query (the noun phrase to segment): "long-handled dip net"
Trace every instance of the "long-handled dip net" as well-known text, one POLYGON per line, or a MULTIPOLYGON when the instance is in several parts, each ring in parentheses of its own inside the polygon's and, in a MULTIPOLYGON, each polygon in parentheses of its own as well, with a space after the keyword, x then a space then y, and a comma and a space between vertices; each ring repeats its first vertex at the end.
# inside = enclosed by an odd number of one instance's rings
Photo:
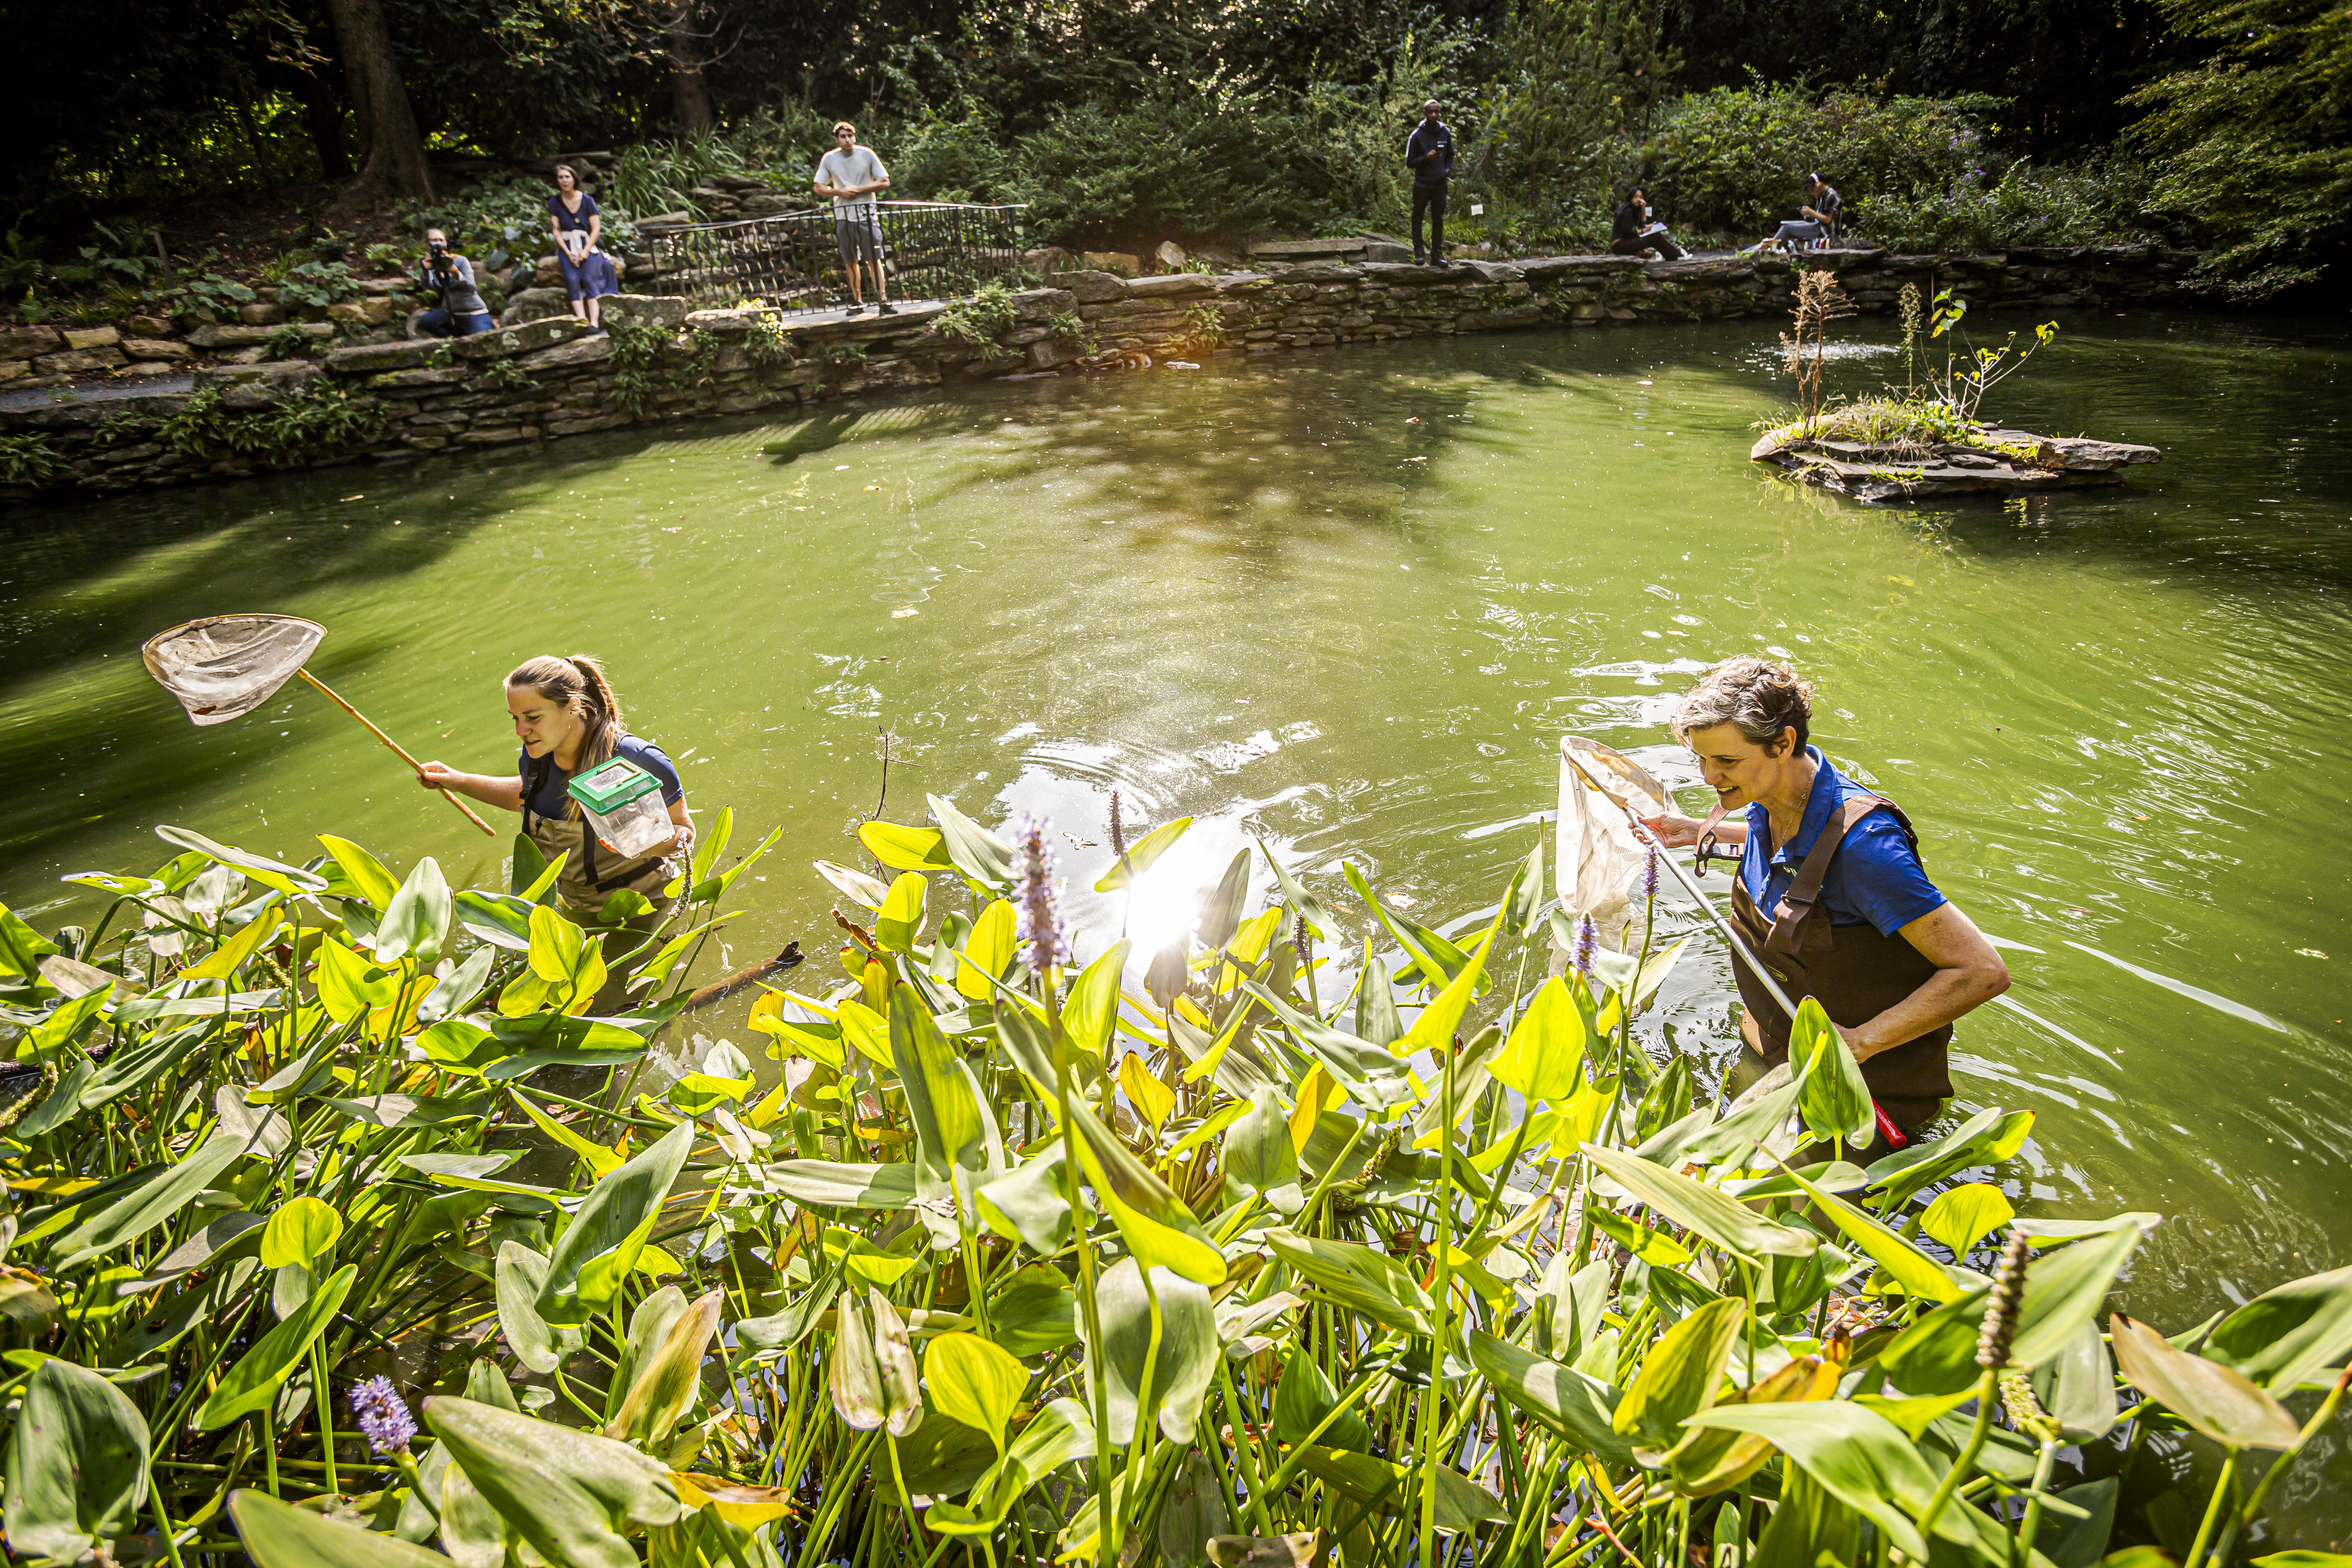
MULTIPOLYGON (((207 727, 242 717, 264 703, 289 679, 299 677, 352 716, 412 768, 422 770, 418 761, 302 666, 325 635, 325 628, 307 619, 279 615, 243 614, 199 618, 159 633, 142 646, 142 659, 152 677, 179 700, 194 724, 207 727)), ((449 790, 439 792, 486 835, 497 832, 449 790)))

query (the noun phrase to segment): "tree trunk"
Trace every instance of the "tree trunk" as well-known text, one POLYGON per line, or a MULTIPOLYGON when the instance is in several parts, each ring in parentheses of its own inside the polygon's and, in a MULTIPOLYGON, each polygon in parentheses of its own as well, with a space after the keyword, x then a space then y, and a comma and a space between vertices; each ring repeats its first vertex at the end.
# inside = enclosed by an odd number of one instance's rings
POLYGON ((304 71, 295 75, 290 85, 303 106, 306 124, 319 157, 322 179, 331 183, 346 180, 353 174, 341 109, 329 82, 319 75, 304 71))
POLYGON ((695 0, 682 0, 664 24, 677 128, 681 134, 716 130, 718 120, 703 71, 709 58, 708 41, 695 0))
POLYGON ((373 205, 388 197, 431 198, 432 186, 423 142, 392 47, 380 0, 326 0, 358 119, 363 151, 360 174, 338 203, 356 207, 373 205))

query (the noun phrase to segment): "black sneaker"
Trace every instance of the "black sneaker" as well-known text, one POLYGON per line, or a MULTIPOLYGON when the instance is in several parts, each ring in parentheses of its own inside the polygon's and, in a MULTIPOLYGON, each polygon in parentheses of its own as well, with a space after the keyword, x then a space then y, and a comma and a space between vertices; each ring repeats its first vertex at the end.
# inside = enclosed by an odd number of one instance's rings
POLYGON ((877 315, 894 315, 898 313, 895 306, 887 300, 882 300, 877 308, 877 315))
POLYGON ((851 317, 857 316, 863 313, 865 308, 862 302, 855 302, 845 308, 845 315, 851 317))
POLYGON ((1420 266, 1427 264, 1423 253, 1416 252, 1413 258, 1413 265, 1420 266))

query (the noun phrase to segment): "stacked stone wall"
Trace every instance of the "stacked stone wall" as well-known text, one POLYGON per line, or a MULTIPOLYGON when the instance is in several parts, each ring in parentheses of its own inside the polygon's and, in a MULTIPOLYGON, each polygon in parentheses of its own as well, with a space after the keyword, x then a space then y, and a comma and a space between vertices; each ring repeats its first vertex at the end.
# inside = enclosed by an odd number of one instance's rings
POLYGON ((186 483, 331 462, 425 460, 634 425, 790 409, 804 404, 1101 366, 1255 354, 1471 332, 1785 315, 1799 268, 1831 268, 1864 312, 1891 311, 1903 284, 1955 289, 1977 310, 2189 301, 2193 254, 2121 246, 1954 258, 1849 251, 1658 262, 1615 257, 1559 257, 1432 268, 1407 263, 1315 261, 1258 272, 1123 277, 1094 270, 1052 274, 1053 286, 1013 294, 1012 321, 975 342, 961 307, 930 305, 878 317, 766 327, 756 311, 689 311, 681 300, 626 294, 605 303, 625 337, 595 336, 569 316, 523 322, 468 339, 354 344, 310 360, 199 366, 191 390, 0 410, 0 459, 16 461, 15 483, 0 482, 4 500, 186 483), (194 440, 173 424, 200 396, 222 417, 263 416, 325 389, 341 392, 367 415, 375 433, 336 449, 235 449, 194 440))

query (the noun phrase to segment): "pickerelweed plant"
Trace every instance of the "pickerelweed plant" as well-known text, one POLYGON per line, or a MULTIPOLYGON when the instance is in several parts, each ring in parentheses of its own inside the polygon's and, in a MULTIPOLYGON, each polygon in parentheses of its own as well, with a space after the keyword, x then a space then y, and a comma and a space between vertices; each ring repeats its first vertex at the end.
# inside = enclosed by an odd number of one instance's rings
MULTIPOLYGON (((2032 1118, 1990 1107, 1864 1166, 1874 1109, 1843 1039, 1808 1003, 1784 1065, 1720 1113, 1636 1020, 1685 948, 1645 874, 1633 952, 1616 952, 1545 897, 1541 849, 1454 939, 1396 912, 1349 867, 1350 912, 1265 855, 1281 903, 1250 912, 1254 852, 1236 856, 1190 932, 1157 954, 1072 952, 1045 824, 993 833, 935 797, 930 828, 867 823, 861 844, 893 880, 820 862, 845 905, 837 975, 761 994, 749 1014, 775 1073, 722 1041, 679 1063, 651 1054, 725 894, 769 843, 729 865, 723 813, 650 935, 636 894, 576 921, 525 841, 506 889, 452 890, 429 858, 402 875, 345 839, 301 868, 164 828, 178 855, 151 874, 68 878, 111 899, 93 925, 45 935, 0 911, 0 981, 16 1060, 40 1072, 0 1143, 9 1544, 32 1563, 251 1561, 261 1568, 788 1563, 1737 1564, 2078 1568, 2148 1531, 2142 1488, 2119 1515, 2117 1470, 2193 1429, 2225 1455, 2183 1568, 2231 1560, 2260 1527, 2270 1486, 2335 1413, 2352 1337, 2352 1270, 2285 1284, 2178 1342, 2102 1308, 2155 1215, 2021 1218, 1985 1173, 2021 1148, 2032 1118), (2279 1401, 2333 1385, 2300 1426, 2279 1401), (622 1012, 593 1011, 634 971, 622 1012)), ((1183 834, 1183 820, 1128 841, 1097 889, 1121 893, 1183 834)))

